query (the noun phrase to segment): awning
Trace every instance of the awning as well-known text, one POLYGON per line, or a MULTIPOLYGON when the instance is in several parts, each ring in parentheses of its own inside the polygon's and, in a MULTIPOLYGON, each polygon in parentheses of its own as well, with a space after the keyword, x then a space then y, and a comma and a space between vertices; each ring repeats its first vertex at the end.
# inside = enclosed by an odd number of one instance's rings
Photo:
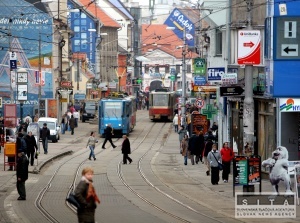
POLYGON ((152 61, 147 58, 143 56, 137 56, 135 59, 141 62, 147 62, 152 61))

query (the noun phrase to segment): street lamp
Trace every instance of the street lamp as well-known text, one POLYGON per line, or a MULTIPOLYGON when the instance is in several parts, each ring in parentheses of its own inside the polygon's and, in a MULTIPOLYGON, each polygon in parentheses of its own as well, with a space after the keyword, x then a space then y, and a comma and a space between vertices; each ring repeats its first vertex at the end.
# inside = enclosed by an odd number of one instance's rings
MULTIPOLYGON (((182 117, 185 115, 186 97, 186 57, 185 59, 186 53, 186 30, 184 26, 183 31, 183 40, 182 57, 182 99, 181 103, 182 103, 181 109, 181 113, 182 117)), ((185 126, 186 126, 186 119, 184 118, 182 118, 182 125, 185 126)), ((168 27, 165 29, 173 30, 176 28, 174 27, 168 27)))

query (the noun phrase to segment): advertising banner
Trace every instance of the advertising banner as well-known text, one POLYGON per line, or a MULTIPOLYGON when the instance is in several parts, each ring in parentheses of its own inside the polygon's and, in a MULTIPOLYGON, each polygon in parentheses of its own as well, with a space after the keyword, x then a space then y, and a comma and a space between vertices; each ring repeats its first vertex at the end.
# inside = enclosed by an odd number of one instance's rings
POLYGON ((240 30, 238 33, 238 64, 243 64, 247 65, 260 64, 260 31, 258 30, 240 30))
POLYGON ((206 63, 205 59, 201 58, 196 58, 194 59, 193 60, 194 75, 196 76, 205 76, 206 72, 206 63))
POLYGON ((186 32, 186 36, 185 38, 186 40, 186 44, 190 47, 194 47, 195 43, 194 42, 195 32, 195 28, 194 23, 179 10, 180 9, 175 8, 171 13, 169 17, 166 20, 164 24, 170 27, 174 27, 175 29, 172 31, 179 37, 177 38, 183 39, 183 31, 185 28, 186 32))
POLYGON ((260 164, 261 166, 261 160, 260 156, 251 156, 249 159, 249 175, 248 177, 249 181, 248 185, 260 184, 261 180, 261 169, 260 164))
POLYGON ((234 175, 234 185, 238 186, 239 185, 248 185, 248 162, 247 157, 243 156, 236 156, 234 159, 233 165, 234 175))

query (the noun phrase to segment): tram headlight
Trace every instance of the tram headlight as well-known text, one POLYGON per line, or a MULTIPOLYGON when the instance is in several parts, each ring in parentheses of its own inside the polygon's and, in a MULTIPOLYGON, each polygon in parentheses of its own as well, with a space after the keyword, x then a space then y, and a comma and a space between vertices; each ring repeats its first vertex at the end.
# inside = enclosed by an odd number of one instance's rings
POLYGON ((121 124, 118 125, 121 126, 121 124))

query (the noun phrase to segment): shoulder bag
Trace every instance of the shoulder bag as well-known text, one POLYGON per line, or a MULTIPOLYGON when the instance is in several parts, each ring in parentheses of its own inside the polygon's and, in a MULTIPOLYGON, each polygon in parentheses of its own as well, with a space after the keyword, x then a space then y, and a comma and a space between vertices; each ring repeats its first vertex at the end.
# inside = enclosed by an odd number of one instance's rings
POLYGON ((66 201, 67 201, 78 209, 82 208, 81 207, 80 204, 77 200, 74 194, 74 192, 71 192, 67 198, 66 197, 66 201))
POLYGON ((214 154, 214 152, 212 152, 212 153, 218 164, 218 166, 219 170, 223 170, 223 164, 219 162, 216 158, 214 154))

